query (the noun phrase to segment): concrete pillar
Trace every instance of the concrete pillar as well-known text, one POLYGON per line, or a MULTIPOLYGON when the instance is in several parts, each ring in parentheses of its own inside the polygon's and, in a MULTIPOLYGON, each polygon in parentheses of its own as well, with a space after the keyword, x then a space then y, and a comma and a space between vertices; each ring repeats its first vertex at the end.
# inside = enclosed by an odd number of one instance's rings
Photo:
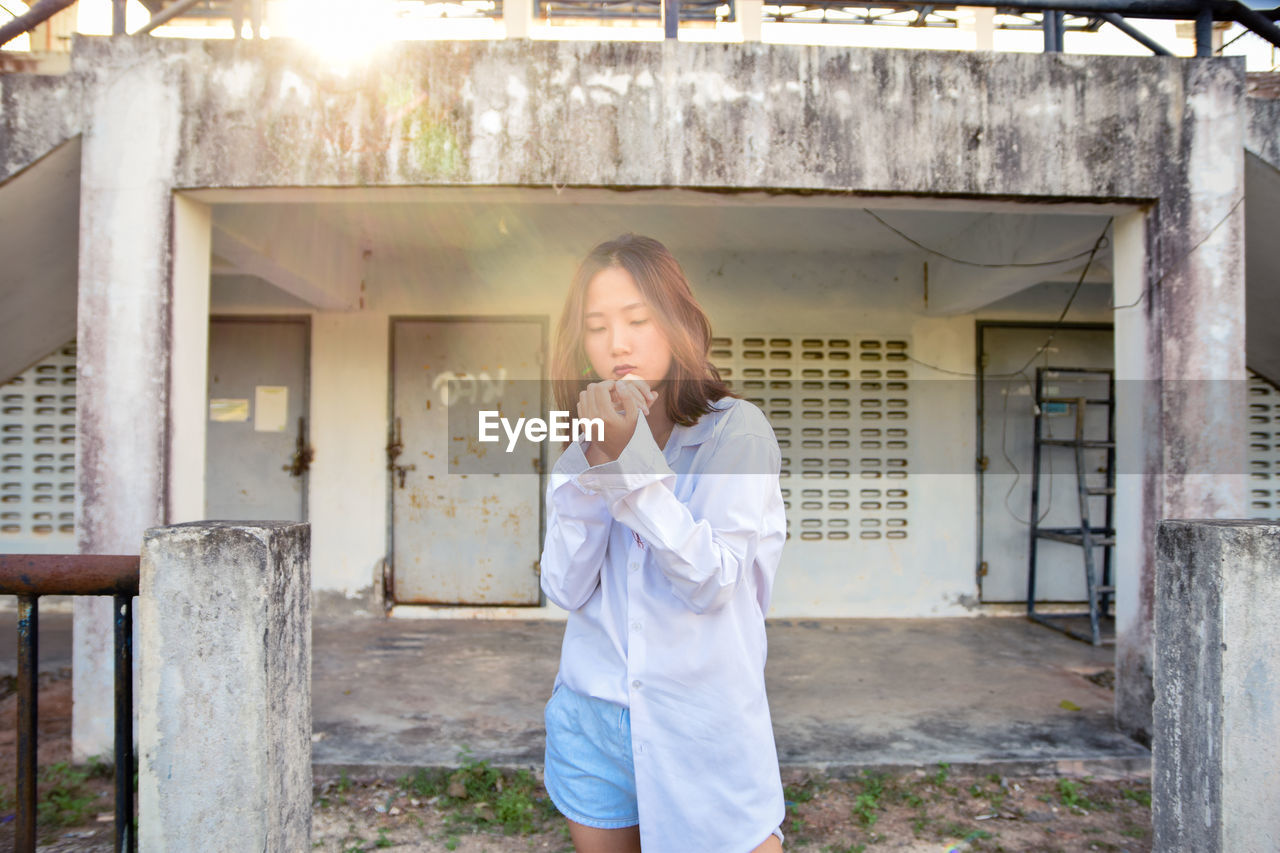
POLYGON ((994 35, 995 29, 994 18, 996 10, 992 7, 979 7, 974 10, 975 41, 974 49, 980 51, 989 51, 994 50, 994 35))
POLYGON ((148 530, 143 544, 138 615, 140 639, 139 750, 139 850, 231 853, 235 851, 303 851, 311 849, 311 685, 310 525, 285 522, 197 522, 148 530))
POLYGON ((1154 698, 1151 665, 1152 635, 1151 585, 1154 581, 1154 530, 1163 510, 1162 476, 1163 442, 1159 429, 1161 408, 1159 373, 1160 336, 1153 320, 1159 316, 1158 296, 1148 300, 1148 229, 1154 226, 1146 210, 1117 216, 1113 228, 1114 360, 1117 384, 1117 469, 1114 523, 1117 534, 1114 560, 1116 655, 1115 711, 1117 720, 1129 720, 1122 728, 1149 746, 1150 710, 1154 698))
POLYGON ((533 15, 533 0, 504 0, 503 9, 503 18, 506 37, 512 39, 530 38, 530 28, 533 15))
MULTIPOLYGON (((1158 520, 1166 518, 1228 518, 1244 516, 1247 506, 1246 456, 1244 250, 1244 111, 1243 66, 1233 60, 1203 59, 1185 61, 1182 132, 1177 155, 1182 171, 1175 170, 1159 205, 1149 211, 1144 287, 1127 302, 1117 299, 1117 334, 1134 334, 1140 343, 1128 348, 1128 359, 1143 358, 1143 364, 1125 363, 1131 375, 1148 380, 1140 393, 1150 432, 1159 435, 1160 455, 1118 456, 1120 468, 1142 473, 1141 528, 1133 532, 1151 542, 1158 520)), ((1119 582, 1116 656, 1116 707, 1118 728, 1141 742, 1152 743, 1152 612, 1156 565, 1139 545, 1140 563, 1118 565, 1118 573, 1134 575, 1119 582), (1126 587, 1133 591, 1128 602, 1123 601, 1126 587)))
MULTIPOLYGON (((168 398, 171 177, 177 155, 180 112, 177 92, 144 62, 128 66, 128 56, 103 62, 100 80, 85 96, 85 126, 81 146, 77 327, 78 358, 77 407, 78 546, 82 553, 137 554, 145 529, 165 522, 168 398)), ((74 602, 72 759, 111 754, 113 746, 113 625, 110 599, 80 597, 74 602)))
POLYGON ((171 330, 171 367, 168 381, 171 418, 169 426, 170 465, 167 485, 170 523, 205 519, 205 500, 208 351, 212 220, 210 207, 176 193, 173 198, 173 238, 171 330))
POLYGON ((1280 523, 1243 521, 1163 521, 1157 535, 1158 568, 1155 599, 1156 648, 1153 765, 1154 849, 1203 853, 1260 853, 1280 849, 1280 742, 1274 735, 1280 730, 1280 523))
POLYGON ((994 23, 995 9, 990 7, 976 7, 960 6, 955 8, 958 14, 958 26, 961 31, 972 31, 974 35, 974 49, 980 51, 989 51, 994 50, 994 37, 995 27, 994 23))
POLYGON ((736 15, 741 26, 743 42, 760 42, 762 38, 762 28, 763 0, 737 0, 736 7, 736 15))

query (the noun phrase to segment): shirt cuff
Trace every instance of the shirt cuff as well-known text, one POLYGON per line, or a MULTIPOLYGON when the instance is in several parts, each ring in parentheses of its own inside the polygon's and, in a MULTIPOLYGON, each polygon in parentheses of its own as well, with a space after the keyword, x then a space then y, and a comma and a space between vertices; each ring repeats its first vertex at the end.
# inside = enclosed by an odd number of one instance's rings
POLYGON ((625 496, 636 490, 653 483, 675 478, 675 472, 671 469, 652 435, 646 418, 639 417, 633 435, 621 454, 613 461, 590 467, 578 474, 576 478, 580 487, 600 492, 604 495, 611 507, 625 496))
POLYGON ((551 487, 553 491, 567 482, 571 483, 582 492, 589 495, 597 494, 594 490, 586 487, 580 481, 580 475, 591 467, 586 457, 581 442, 573 440, 563 452, 553 467, 551 479, 551 487))

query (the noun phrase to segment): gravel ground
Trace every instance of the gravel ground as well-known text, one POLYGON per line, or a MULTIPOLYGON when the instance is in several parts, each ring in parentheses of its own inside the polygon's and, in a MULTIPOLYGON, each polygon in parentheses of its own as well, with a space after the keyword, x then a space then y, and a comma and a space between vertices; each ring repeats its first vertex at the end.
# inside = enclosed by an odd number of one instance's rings
MULTIPOLYGON (((787 801, 785 850, 819 853, 857 853, 861 851, 1125 851, 1143 853, 1151 850, 1150 777, 1117 779, 1002 777, 997 773, 976 777, 953 775, 945 764, 904 774, 881 775, 865 772, 857 778, 837 779, 790 770, 782 771, 787 801)), ((454 771, 419 772, 396 780, 343 776, 316 776, 313 815, 313 848, 328 853, 353 853, 376 850, 479 853, 573 852, 565 822, 548 799, 538 769, 501 772, 462 753, 454 771)), ((112 795, 109 766, 70 767, 70 670, 42 677, 40 690, 41 850, 68 853, 112 850, 112 795)), ((13 848, 13 783, 0 784, 0 850, 13 848)), ((0 779, 14 779, 14 730, 0 726, 0 779)), ((0 684, 0 719, 14 719, 16 698, 0 684)))
MULTIPOLYGON (((1148 778, 1108 779, 955 777, 943 766, 901 775, 864 774, 852 780, 783 771, 789 813, 783 827, 788 851, 847 853, 868 850, 923 851, 1151 851, 1148 778)), ((470 784, 480 772, 497 773, 474 763, 456 772, 468 782, 442 794, 437 791, 450 780, 424 781, 418 796, 412 779, 392 781, 343 777, 318 780, 313 837, 318 849, 340 853, 375 850, 516 853, 547 851, 573 853, 564 819, 555 812, 538 780, 524 784, 505 774, 501 792, 495 783, 486 789, 470 784), (529 820, 520 832, 520 815, 529 820)))

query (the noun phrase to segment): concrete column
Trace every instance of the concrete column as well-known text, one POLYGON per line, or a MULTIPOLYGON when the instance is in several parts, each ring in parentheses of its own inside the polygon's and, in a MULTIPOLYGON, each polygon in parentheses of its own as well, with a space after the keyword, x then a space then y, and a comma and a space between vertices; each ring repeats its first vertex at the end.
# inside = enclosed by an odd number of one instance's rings
POLYGON ((744 42, 760 42, 762 38, 762 28, 763 0, 738 0, 736 7, 736 14, 742 30, 742 37, 744 42))
MULTIPOLYGON (((1228 518, 1244 516, 1247 505, 1246 457, 1244 251, 1244 94, 1243 65, 1230 59, 1188 60, 1183 67, 1184 103, 1178 161, 1157 207, 1151 210, 1146 245, 1150 247, 1142 291, 1127 303, 1117 301, 1117 316, 1131 311, 1130 330, 1146 342, 1130 356, 1146 359, 1141 365, 1127 364, 1133 374, 1158 384, 1155 403, 1149 410, 1148 429, 1160 435, 1161 456, 1118 457, 1121 468, 1139 466, 1143 476, 1140 536, 1151 542, 1159 518, 1228 518)), ((1139 563, 1118 565, 1118 572, 1137 575, 1122 583, 1118 612, 1127 614, 1117 628, 1116 683, 1117 727, 1148 745, 1152 740, 1151 680, 1153 653, 1152 612, 1156 567, 1146 556, 1139 563), (1125 584, 1137 594, 1123 602, 1125 584)))
POLYGON ((994 21, 995 9, 991 7, 979 7, 974 9, 975 29, 975 41, 974 50, 989 51, 994 50, 994 38, 995 26, 994 21))
POLYGON ((529 38, 531 22, 533 15, 533 0, 505 0, 503 7, 503 19, 507 38, 515 39, 529 38))
POLYGON ((218 853, 310 850, 311 823, 311 684, 310 525, 282 522, 197 522, 148 530, 143 544, 138 618, 140 638, 139 751, 139 849, 143 851, 181 851, 218 853))
POLYGON ((1150 712, 1153 696, 1151 661, 1152 637, 1151 585, 1154 581, 1154 537, 1150 533, 1163 515, 1162 477, 1163 441, 1160 431, 1160 337, 1153 321, 1159 314, 1158 292, 1148 297, 1148 230, 1153 226, 1148 210, 1117 216, 1112 230, 1113 250, 1114 357, 1117 385, 1117 473, 1114 523, 1117 533, 1114 559, 1116 655, 1115 711, 1117 720, 1128 719, 1124 729, 1149 746, 1150 712))
POLYGON ((1280 523, 1241 521, 1163 521, 1157 535, 1158 567, 1155 600, 1156 647, 1153 764, 1154 849, 1203 853, 1260 853, 1280 849, 1280 742, 1274 735, 1280 728, 1280 523))
POLYGON ((381 608, 381 564, 387 549, 387 423, 384 417, 351 418, 350 411, 386 412, 389 383, 389 325, 386 315, 366 312, 322 312, 313 316, 311 394, 312 426, 310 439, 317 452, 309 477, 309 520, 313 523, 315 559, 313 569, 317 589, 342 590, 342 595, 320 595, 318 605, 341 605, 344 617, 357 607, 381 608), (347 596, 356 595, 365 601, 352 603, 347 596))
MULTIPOLYGON (((77 409, 78 546, 82 553, 137 554, 145 529, 165 522, 166 449, 168 410, 169 308, 171 179, 178 151, 179 97, 163 75, 156 75, 147 63, 130 63, 128 56, 103 61, 99 81, 85 93, 85 126, 81 146, 77 327, 78 358, 77 409)), ((73 651, 73 760, 111 753, 113 746, 113 626, 110 599, 77 598, 74 604, 73 651)))
POLYGON ((169 388, 170 412, 169 432, 170 466, 168 480, 169 521, 173 523, 205 519, 205 498, 208 352, 212 216, 210 207, 179 194, 173 196, 173 242, 169 388))

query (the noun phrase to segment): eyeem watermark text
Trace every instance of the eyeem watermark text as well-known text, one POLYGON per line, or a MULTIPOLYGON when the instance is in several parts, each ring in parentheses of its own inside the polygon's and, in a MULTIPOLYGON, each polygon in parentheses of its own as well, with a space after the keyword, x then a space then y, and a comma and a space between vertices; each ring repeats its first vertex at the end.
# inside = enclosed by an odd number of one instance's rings
POLYGON ((506 453, 513 452, 521 433, 529 442, 578 440, 602 441, 604 433, 603 419, 597 418, 574 418, 569 411, 551 410, 549 421, 538 418, 518 418, 513 425, 509 419, 502 417, 497 410, 482 410, 478 412, 479 420, 478 441, 487 443, 501 441, 496 429, 500 425, 508 439, 506 453))

